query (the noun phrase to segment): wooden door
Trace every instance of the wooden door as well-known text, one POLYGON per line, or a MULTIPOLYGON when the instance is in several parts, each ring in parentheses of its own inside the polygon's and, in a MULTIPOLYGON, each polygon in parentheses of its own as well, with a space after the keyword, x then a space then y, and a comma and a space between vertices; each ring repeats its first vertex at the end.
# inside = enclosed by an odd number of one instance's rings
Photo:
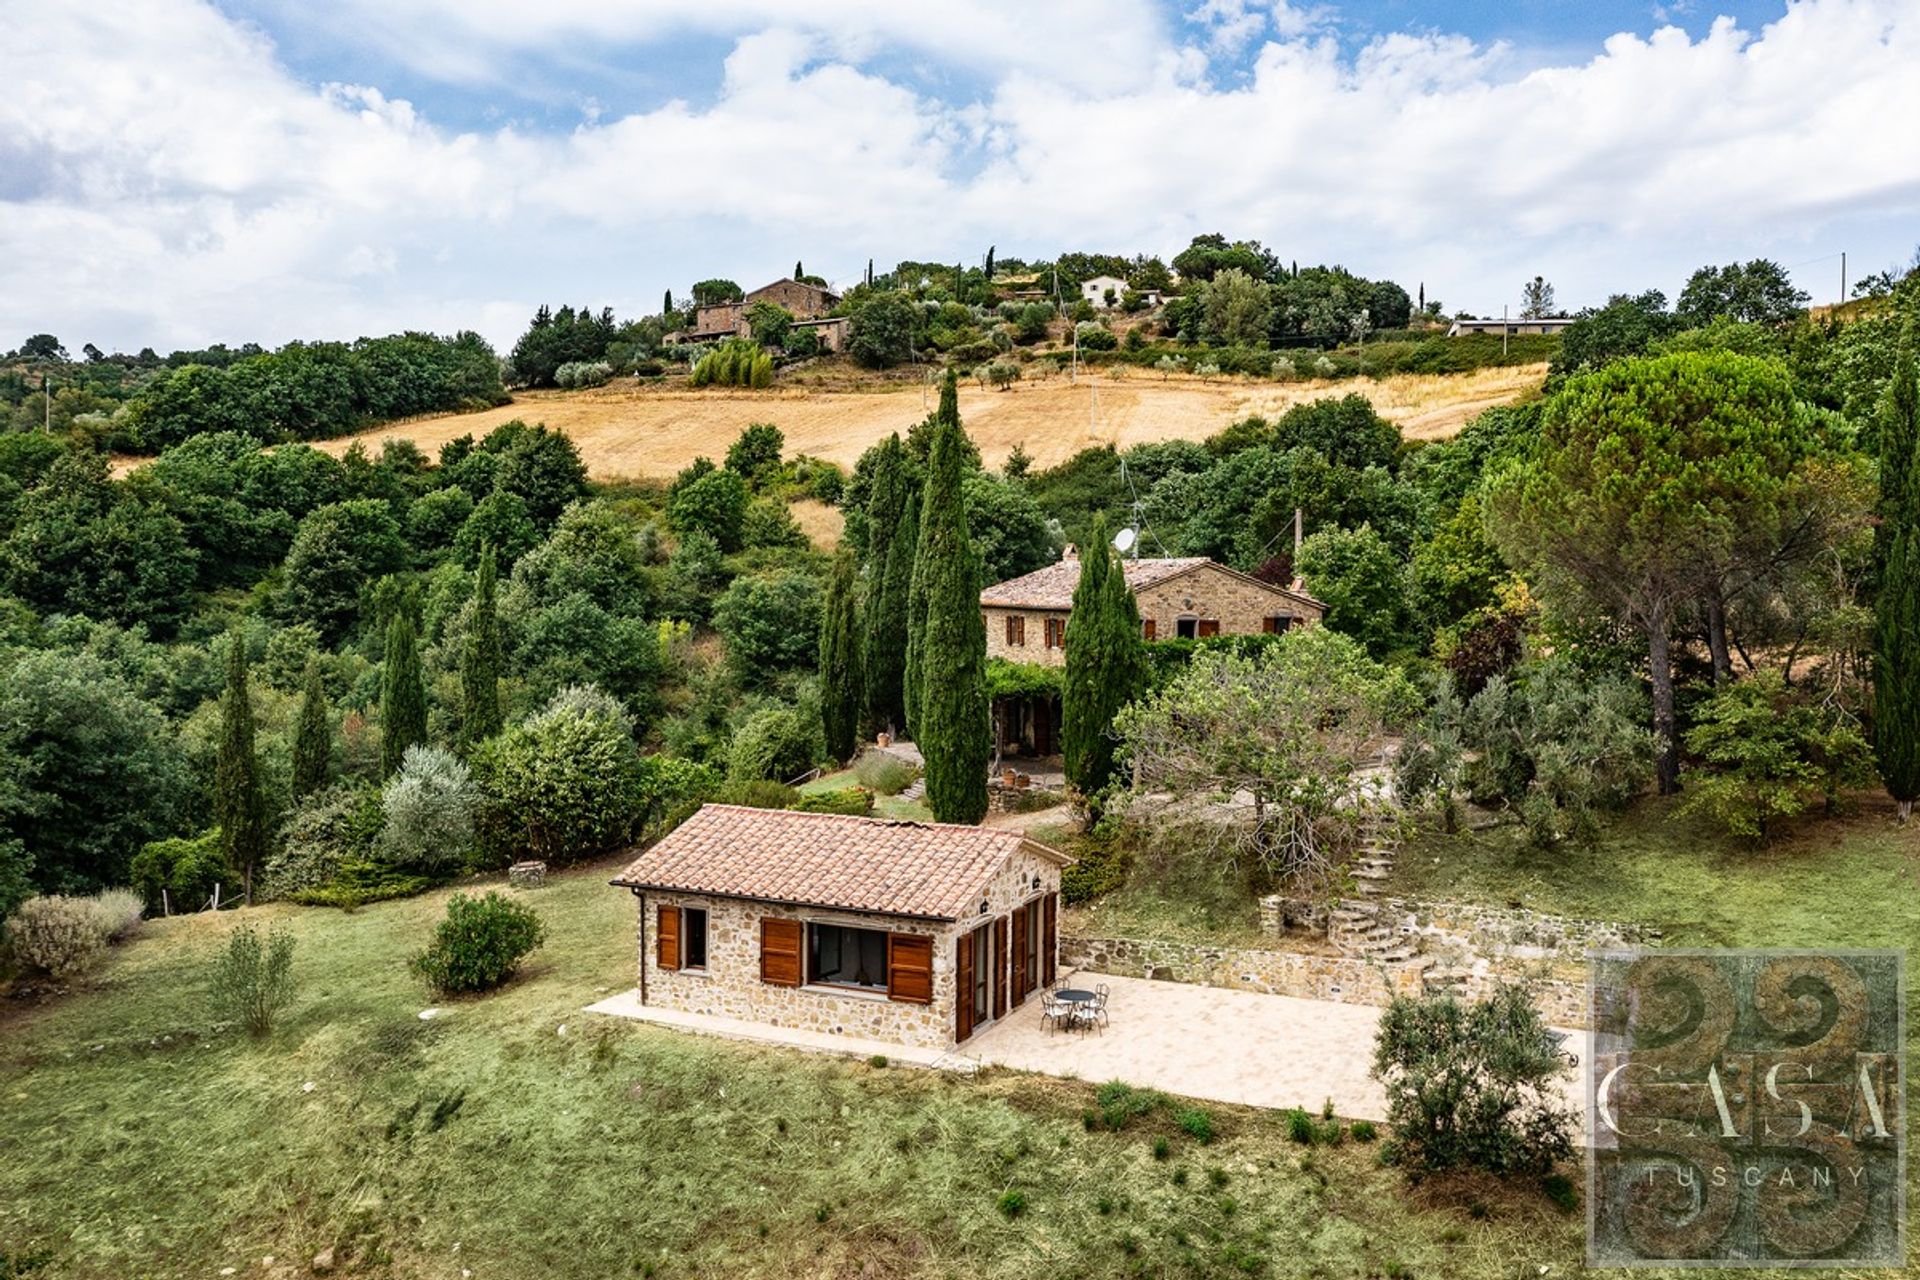
POLYGON ((1006 916, 1001 916, 994 922, 993 973, 994 1001, 994 1017, 1005 1017, 1008 1005, 1007 982, 1008 978, 1007 947, 1009 921, 1006 916))
POLYGON ((962 932, 956 940, 956 1041, 966 1041, 974 1031, 974 941, 971 932, 962 932))
POLYGON ((1012 1004, 1016 1007, 1024 1001, 1033 988, 1034 976, 1029 967, 1030 934, 1033 924, 1030 907, 1023 906, 1012 913, 1012 1004))
POLYGON ((1054 748, 1052 699, 1045 695, 1035 695, 1032 700, 1033 728, 1033 748, 1036 755, 1043 757, 1053 755, 1054 748))
POLYGON ((1057 978, 1057 956, 1058 948, 1057 937, 1058 893, 1051 893, 1042 902, 1041 952, 1042 984, 1050 987, 1057 978))

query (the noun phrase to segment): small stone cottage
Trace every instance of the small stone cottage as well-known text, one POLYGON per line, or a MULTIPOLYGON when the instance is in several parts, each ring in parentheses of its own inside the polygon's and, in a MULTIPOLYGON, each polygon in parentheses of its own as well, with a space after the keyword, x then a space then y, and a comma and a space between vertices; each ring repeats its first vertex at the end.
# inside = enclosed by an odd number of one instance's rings
MULTIPOLYGON (((1135 596, 1145 640, 1204 639, 1225 635, 1275 634, 1320 621, 1327 606, 1306 593, 1299 580, 1286 587, 1265 582, 1204 557, 1126 559, 1121 562, 1126 583, 1135 596)), ((1069 545, 1060 561, 1022 576, 988 586, 980 594, 989 658, 1053 668, 1064 668, 1067 626, 1082 567, 1074 548, 1069 545)), ((1025 693, 996 697, 992 715, 997 749, 1003 755, 1051 756, 1057 752, 1058 699, 1053 695, 1025 693)))
POLYGON ((965 1041, 1051 983, 1057 971, 1060 872, 1071 858, 1014 831, 709 804, 634 859, 611 883, 635 894, 639 919, 639 1000, 645 1005, 919 1047, 950 1048, 965 1041))

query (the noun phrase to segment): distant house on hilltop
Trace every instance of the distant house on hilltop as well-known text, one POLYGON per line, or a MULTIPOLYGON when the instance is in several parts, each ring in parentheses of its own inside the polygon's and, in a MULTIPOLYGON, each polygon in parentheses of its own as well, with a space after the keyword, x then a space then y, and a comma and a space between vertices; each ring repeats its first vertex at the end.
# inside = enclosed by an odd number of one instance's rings
POLYGON ((1531 335, 1557 335, 1576 321, 1571 317, 1540 317, 1536 318, 1486 319, 1469 318, 1455 319, 1446 336, 1453 337, 1481 334, 1516 336, 1531 335))
POLYGON ((1115 277, 1103 275, 1082 281, 1080 288, 1082 298, 1094 307, 1104 309, 1116 306, 1127 290, 1126 281, 1115 277))
MULTIPOLYGON (((1203 557, 1124 559, 1123 574, 1134 594, 1145 640, 1204 639, 1225 635, 1276 634, 1320 621, 1327 609, 1297 582, 1287 587, 1267 583, 1203 557)), ((987 656, 1047 667, 1064 667, 1067 625, 1081 565, 1071 546, 1057 563, 983 589, 979 599, 987 627, 987 656)), ((995 741, 1001 752, 1048 756, 1057 752, 1058 699, 1045 695, 1015 695, 994 700, 995 741)))
POLYGON ((848 327, 847 317, 832 317, 828 314, 840 301, 840 296, 826 288, 790 278, 783 278, 746 294, 740 301, 711 304, 696 309, 692 327, 683 334, 686 340, 698 342, 750 336, 749 312, 756 303, 767 302, 782 307, 795 317, 794 329, 815 329, 824 350, 838 352, 844 348, 848 327))

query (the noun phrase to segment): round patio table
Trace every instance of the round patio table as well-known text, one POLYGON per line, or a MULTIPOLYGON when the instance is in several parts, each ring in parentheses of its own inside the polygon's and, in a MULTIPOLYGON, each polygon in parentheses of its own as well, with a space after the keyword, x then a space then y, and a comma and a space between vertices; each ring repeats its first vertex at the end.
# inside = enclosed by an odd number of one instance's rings
POLYGON ((1063 988, 1052 992, 1053 998, 1063 1004, 1070 1006, 1068 1021, 1070 1026, 1076 1026, 1084 1030, 1085 1026, 1090 1020, 1083 1017, 1083 1010, 1092 1008, 1097 998, 1095 992, 1089 990, 1073 988, 1063 988))

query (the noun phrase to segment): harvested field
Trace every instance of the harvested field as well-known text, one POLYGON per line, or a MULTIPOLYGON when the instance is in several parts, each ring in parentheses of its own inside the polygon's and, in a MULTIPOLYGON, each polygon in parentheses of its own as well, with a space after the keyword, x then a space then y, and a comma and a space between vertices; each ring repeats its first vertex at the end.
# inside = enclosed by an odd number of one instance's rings
MULTIPOLYGON (((1274 415, 1301 401, 1359 391, 1414 439, 1444 439, 1485 408, 1513 402, 1537 391, 1545 375, 1544 364, 1482 370, 1463 375, 1398 375, 1378 380, 1271 382, 1221 379, 1210 382, 1132 370, 1120 381, 1103 372, 1096 380, 1028 382, 1004 393, 963 384, 960 408, 968 430, 990 465, 998 465, 1017 443, 1041 466, 1053 465, 1092 445, 1111 443, 1123 446, 1168 439, 1202 439, 1251 414, 1274 415)), ((520 418, 565 431, 574 439, 595 477, 668 478, 700 454, 717 458, 749 422, 772 422, 786 434, 788 454, 805 453, 851 467, 865 449, 891 431, 904 432, 927 413, 934 392, 917 387, 842 392, 798 389, 747 391, 638 386, 627 382, 591 391, 522 393, 512 405, 477 413, 420 419, 317 444, 337 455, 357 440, 376 450, 386 438, 409 438, 431 453, 445 441, 520 418)))

